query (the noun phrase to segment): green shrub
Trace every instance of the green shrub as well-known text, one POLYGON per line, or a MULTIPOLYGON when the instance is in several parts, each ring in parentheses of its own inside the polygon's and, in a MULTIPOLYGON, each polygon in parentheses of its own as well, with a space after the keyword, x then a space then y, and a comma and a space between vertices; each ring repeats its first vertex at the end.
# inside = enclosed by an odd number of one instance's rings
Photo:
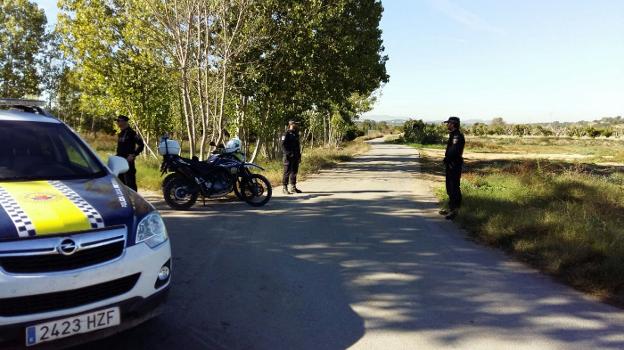
POLYGON ((403 140, 408 143, 429 144, 438 144, 442 143, 447 133, 443 125, 438 125, 425 123, 421 120, 408 120, 403 127, 403 140))

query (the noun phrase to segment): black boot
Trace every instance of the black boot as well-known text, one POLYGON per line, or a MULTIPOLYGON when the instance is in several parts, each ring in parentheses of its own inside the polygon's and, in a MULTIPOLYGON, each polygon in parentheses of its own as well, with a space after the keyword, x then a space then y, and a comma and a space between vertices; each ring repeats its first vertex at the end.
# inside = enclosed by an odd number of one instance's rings
POLYGON ((293 185, 291 191, 292 193, 296 193, 299 194, 304 192, 302 191, 295 186, 297 185, 293 185))
POLYGON ((286 185, 284 185, 283 188, 283 194, 290 195, 294 194, 292 193, 288 190, 288 186, 286 185))
POLYGON ((449 212, 445 217, 445 219, 449 220, 453 220, 458 214, 458 209, 453 209, 449 211, 449 212))

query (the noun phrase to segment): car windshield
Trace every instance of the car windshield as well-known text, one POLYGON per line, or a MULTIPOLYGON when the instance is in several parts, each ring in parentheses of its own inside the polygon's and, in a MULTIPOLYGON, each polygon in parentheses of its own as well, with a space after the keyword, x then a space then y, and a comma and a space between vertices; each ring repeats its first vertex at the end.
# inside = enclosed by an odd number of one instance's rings
POLYGON ((106 174, 105 170, 90 150, 83 145, 75 134, 62 124, 38 122, 14 121, 0 121, 0 181, 45 180, 56 180, 100 177, 106 174))

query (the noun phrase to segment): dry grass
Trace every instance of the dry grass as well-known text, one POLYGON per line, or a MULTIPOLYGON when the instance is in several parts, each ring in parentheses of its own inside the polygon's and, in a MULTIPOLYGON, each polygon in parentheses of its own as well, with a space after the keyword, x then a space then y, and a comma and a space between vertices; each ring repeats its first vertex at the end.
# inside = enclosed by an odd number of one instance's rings
MULTIPOLYGON (((620 306, 624 305, 624 276, 622 269, 624 262, 624 172, 616 168, 585 164, 534 160, 500 160, 496 161, 479 161, 465 164, 467 169, 462 181, 463 207, 456 221, 468 230, 476 239, 501 248, 536 267, 579 289, 599 296, 620 306)), ((425 160, 424 171, 435 171, 430 161, 425 160)), ((441 200, 446 200, 445 190, 441 186, 437 193, 441 200)))
POLYGON ((381 133, 376 133, 378 134, 374 134, 362 136, 356 138, 355 142, 360 142, 367 141, 387 136, 381 133))
MULTIPOLYGON (((463 207, 456 221, 477 240, 500 248, 578 289, 598 296, 619 306, 624 306, 624 228, 624 140, 555 138, 471 138, 467 140, 466 149, 468 156, 462 181, 463 207), (512 159, 519 154, 525 154, 536 159, 512 159), (584 155, 575 161, 565 155, 584 155), (542 159, 552 156, 550 160, 542 159)), ((441 162, 442 152, 429 146, 413 145, 421 149, 423 174, 429 179, 443 184, 444 172, 441 162)), ((436 193, 443 204, 447 199, 443 185, 439 186, 436 193)))
POLYGON ((624 163, 624 139, 584 139, 561 137, 527 137, 523 138, 517 137, 500 138, 484 137, 467 137, 466 150, 471 152, 486 153, 521 153, 544 154, 578 155, 585 156, 587 161, 598 162, 615 162, 624 163))

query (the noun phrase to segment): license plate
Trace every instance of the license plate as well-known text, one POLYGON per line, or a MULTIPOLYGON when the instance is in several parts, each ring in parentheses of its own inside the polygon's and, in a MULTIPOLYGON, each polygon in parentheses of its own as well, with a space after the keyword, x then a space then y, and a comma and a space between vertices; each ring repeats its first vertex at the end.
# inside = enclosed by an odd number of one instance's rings
POLYGON ((26 347, 75 335, 94 331, 118 325, 121 323, 120 311, 118 307, 107 309, 75 316, 63 319, 47 322, 32 326, 26 328, 26 347))

